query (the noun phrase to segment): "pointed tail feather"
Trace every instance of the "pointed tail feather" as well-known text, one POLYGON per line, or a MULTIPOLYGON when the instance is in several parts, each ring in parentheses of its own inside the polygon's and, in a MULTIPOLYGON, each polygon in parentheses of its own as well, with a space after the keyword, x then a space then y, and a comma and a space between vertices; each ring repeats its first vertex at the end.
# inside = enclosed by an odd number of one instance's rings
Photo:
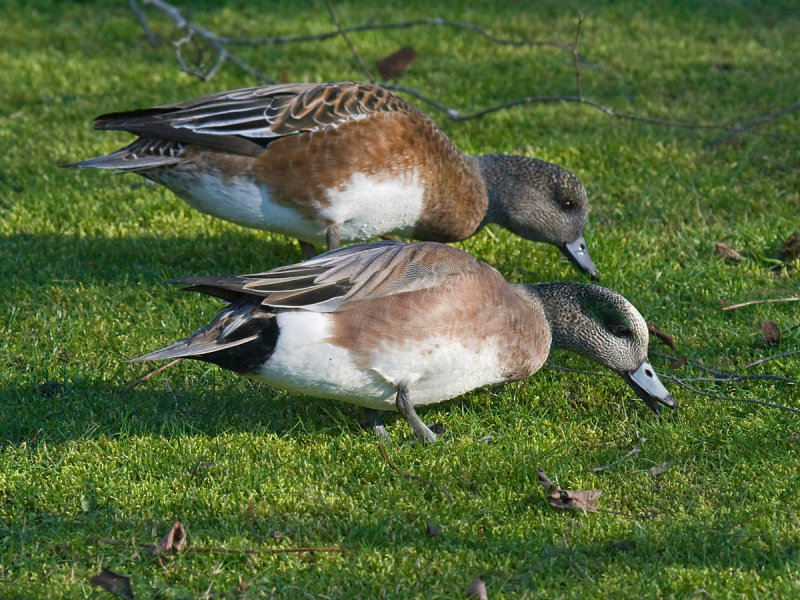
POLYGON ((240 372, 248 372, 261 366, 271 356, 278 338, 278 328, 274 313, 257 303, 250 300, 225 307, 210 324, 193 334, 166 347, 133 359, 128 362, 134 362, 182 358, 192 358, 213 363, 225 368, 240 372))

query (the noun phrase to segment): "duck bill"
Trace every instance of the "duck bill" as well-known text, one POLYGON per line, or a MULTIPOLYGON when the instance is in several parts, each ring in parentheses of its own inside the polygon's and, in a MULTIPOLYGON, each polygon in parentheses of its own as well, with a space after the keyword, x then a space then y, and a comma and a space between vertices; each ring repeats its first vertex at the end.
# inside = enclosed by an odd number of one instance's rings
POLYGON ((674 397, 672 396, 661 382, 652 366, 648 361, 644 361, 636 370, 621 374, 626 382, 647 405, 647 406, 657 414, 661 414, 662 410, 660 404, 662 404, 671 408, 675 408, 676 404, 674 397))
POLYGON ((560 247, 563 253, 578 269, 595 279, 599 279, 599 274, 589 254, 584 237, 581 235, 573 241, 566 243, 560 247))

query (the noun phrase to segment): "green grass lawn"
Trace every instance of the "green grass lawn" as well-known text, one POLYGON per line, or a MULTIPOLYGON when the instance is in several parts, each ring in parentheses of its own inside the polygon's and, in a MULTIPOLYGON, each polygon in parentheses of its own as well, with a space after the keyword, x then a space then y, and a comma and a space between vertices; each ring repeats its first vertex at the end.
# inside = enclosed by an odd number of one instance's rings
MULTIPOLYGON (((132 138, 119 132, 93 132, 90 119, 104 112, 149 106, 256 83, 230 64, 208 83, 179 72, 170 43, 171 26, 159 12, 147 11, 162 44, 151 48, 125 2, 8 2, 0 20, 0 535, 0 598, 105 598, 109 594, 88 581, 104 567, 130 577, 137 598, 460 598, 476 575, 484 574, 490 598, 800 598, 800 420, 797 414, 697 395, 665 379, 681 407, 667 418, 657 419, 620 379, 543 370, 529 380, 471 394, 422 411, 422 419, 446 426, 442 443, 420 447, 403 421, 389 418, 389 456, 403 471, 438 482, 455 498, 392 470, 351 405, 291 395, 204 364, 184 362, 127 391, 126 386, 151 368, 125 361, 165 345, 207 323, 220 306, 211 298, 179 293, 162 280, 183 275, 257 272, 302 258, 295 240, 246 229, 196 213, 170 192, 132 175, 57 169, 56 165, 114 150, 132 138), (177 519, 186 525, 190 547, 244 549, 340 545, 346 553, 289 554, 194 552, 152 557, 139 545, 157 542, 177 519), (563 513, 550 508, 536 475, 537 465, 566 489, 601 489, 600 514, 563 513), (622 459, 604 471, 589 470, 622 459)), ((559 163, 583 179, 593 205, 587 237, 604 285, 620 292, 677 342, 675 351, 652 339, 650 348, 719 370, 800 378, 800 354, 744 370, 750 361, 800 347, 800 302, 769 303, 723 312, 719 303, 787 296, 800 292, 800 260, 775 270, 781 246, 800 225, 800 112, 791 113, 710 149, 720 132, 682 130, 617 119, 577 104, 536 104, 457 124, 431 113, 458 145, 470 153, 517 152, 559 163), (759 327, 772 319, 783 333, 777 346, 767 345, 759 327), (714 252, 721 241, 742 253, 740 263, 728 263, 714 252)), ((579 2, 510 2, 506 3, 336 2, 344 25, 437 17, 479 24, 500 36, 572 41, 578 10, 584 11, 580 52, 614 75, 583 67, 583 95, 619 110, 674 120, 738 125, 798 101, 800 18, 795 2, 579 2)), ((518 96, 575 93, 572 56, 551 48, 498 47, 468 32, 431 27, 352 34, 368 64, 410 43, 420 56, 400 81, 465 112, 518 96)), ((315 33, 332 29, 323 3, 205 2, 179 5, 200 25, 236 37, 315 33)), ((309 81, 361 78, 344 41, 336 40, 240 50, 242 57, 273 77, 309 81)), ((581 279, 556 250, 491 229, 460 245, 517 282, 581 279)), ((752 380, 737 384, 690 383, 707 392, 800 407, 798 386, 775 380, 752 380)), ((653 354, 652 362, 662 374, 690 378, 708 373, 653 354)), ((580 358, 556 353, 549 362, 577 369, 597 369, 580 358)))

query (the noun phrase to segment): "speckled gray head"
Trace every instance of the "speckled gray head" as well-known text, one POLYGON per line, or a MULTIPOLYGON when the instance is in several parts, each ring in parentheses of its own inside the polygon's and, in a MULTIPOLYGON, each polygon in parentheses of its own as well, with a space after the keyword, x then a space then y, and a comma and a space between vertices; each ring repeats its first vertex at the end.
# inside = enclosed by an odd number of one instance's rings
POLYGON ((513 155, 490 154, 477 157, 487 185, 489 206, 485 223, 491 222, 496 223, 529 240, 549 243, 557 246, 576 267, 595 278, 600 276, 589 254, 584 237, 584 231, 588 218, 589 204, 585 188, 575 175, 557 165, 537 159, 513 155))
POLYGON ((607 367, 620 375, 646 404, 657 414, 661 413, 661 404, 674 408, 676 404, 674 398, 661 382, 647 358, 649 335, 646 322, 637 309, 620 294, 599 286, 570 283, 548 283, 524 286, 529 293, 540 301, 547 315, 551 327, 553 347, 574 351, 607 367))

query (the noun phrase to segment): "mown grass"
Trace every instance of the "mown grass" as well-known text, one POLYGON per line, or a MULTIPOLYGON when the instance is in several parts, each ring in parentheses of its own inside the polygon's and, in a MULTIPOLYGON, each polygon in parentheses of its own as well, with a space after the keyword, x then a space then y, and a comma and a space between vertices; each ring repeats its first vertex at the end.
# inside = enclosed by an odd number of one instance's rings
MULTIPOLYGON (((405 471, 435 480, 453 494, 455 503, 421 482, 401 478, 384 462, 372 437, 358 427, 359 411, 348 405, 294 396, 202 364, 182 363, 132 390, 124 387, 146 371, 125 362, 204 325, 219 307, 212 299, 175 293, 162 279, 181 275, 260 271, 301 258, 294 241, 225 224, 194 212, 169 192, 132 176, 58 170, 55 165, 116 149, 128 136, 91 130, 91 118, 103 112, 157 104, 254 83, 230 66, 207 84, 177 72, 164 19, 150 13, 162 45, 151 49, 123 2, 41 2, 8 2, 0 26, 0 291, 0 598, 100 598, 107 594, 87 581, 103 566, 131 577, 137 598, 233 597, 241 581, 243 598, 456 598, 482 572, 492 598, 649 597, 771 598, 800 596, 800 423, 794 414, 698 396, 671 384, 681 409, 657 420, 618 379, 544 371, 500 391, 481 390, 423 412, 424 420, 446 425, 444 443, 421 448, 401 420, 390 424, 392 459, 405 471), (178 518, 187 526, 191 546, 246 548, 340 545, 348 553, 285 556, 201 553, 154 559, 134 544, 158 540, 178 518), (550 509, 535 476, 537 465, 569 489, 602 488, 601 508, 648 519, 615 514, 561 514, 550 509), (641 451, 602 473, 587 470, 620 459, 636 445, 641 451), (660 476, 647 471, 667 460, 671 466, 660 476), (426 520, 442 531, 437 537, 426 534, 426 520)), ((773 269, 782 242, 800 226, 800 113, 789 114, 760 129, 780 136, 746 135, 709 150, 715 132, 695 132, 615 119, 576 105, 534 105, 455 125, 434 114, 456 143, 469 152, 521 152, 563 164, 583 179, 594 205, 587 237, 605 284, 629 297, 646 317, 677 338, 676 353, 718 369, 742 372, 749 361, 800 346, 799 303, 764 304, 722 313, 719 302, 769 297, 774 290, 798 291, 799 261, 782 271, 773 269), (745 257, 740 264, 727 264, 713 252, 717 240, 739 249, 745 257), (768 318, 784 332, 779 346, 766 346, 758 328, 768 318)), ((738 124, 797 101, 800 20, 792 2, 568 2, 533 3, 336 3, 344 24, 434 17, 475 22, 500 35, 571 41, 578 9, 585 13, 581 52, 618 76, 583 69, 583 94, 617 109, 677 120, 738 124)), ((575 75, 568 55, 555 50, 498 47, 465 32, 423 28, 353 35, 369 63, 410 42, 421 55, 401 81, 465 111, 524 94, 572 94, 575 75)), ((213 30, 245 38, 330 30, 325 6, 317 3, 192 3, 192 18, 213 30)), ((242 49, 242 55, 268 73, 305 81, 359 78, 343 41, 242 49)), ((525 243, 497 229, 460 244, 516 281, 576 279, 573 269, 551 248, 525 243)), ((800 406, 797 387, 773 380, 734 385, 695 384, 708 391, 800 406)), ((800 379, 796 355, 752 370, 800 379)), ((672 372, 667 359, 652 357, 662 374, 703 375, 687 366, 672 372)), ((591 367, 581 359, 557 353, 552 362, 578 368, 591 367)))

